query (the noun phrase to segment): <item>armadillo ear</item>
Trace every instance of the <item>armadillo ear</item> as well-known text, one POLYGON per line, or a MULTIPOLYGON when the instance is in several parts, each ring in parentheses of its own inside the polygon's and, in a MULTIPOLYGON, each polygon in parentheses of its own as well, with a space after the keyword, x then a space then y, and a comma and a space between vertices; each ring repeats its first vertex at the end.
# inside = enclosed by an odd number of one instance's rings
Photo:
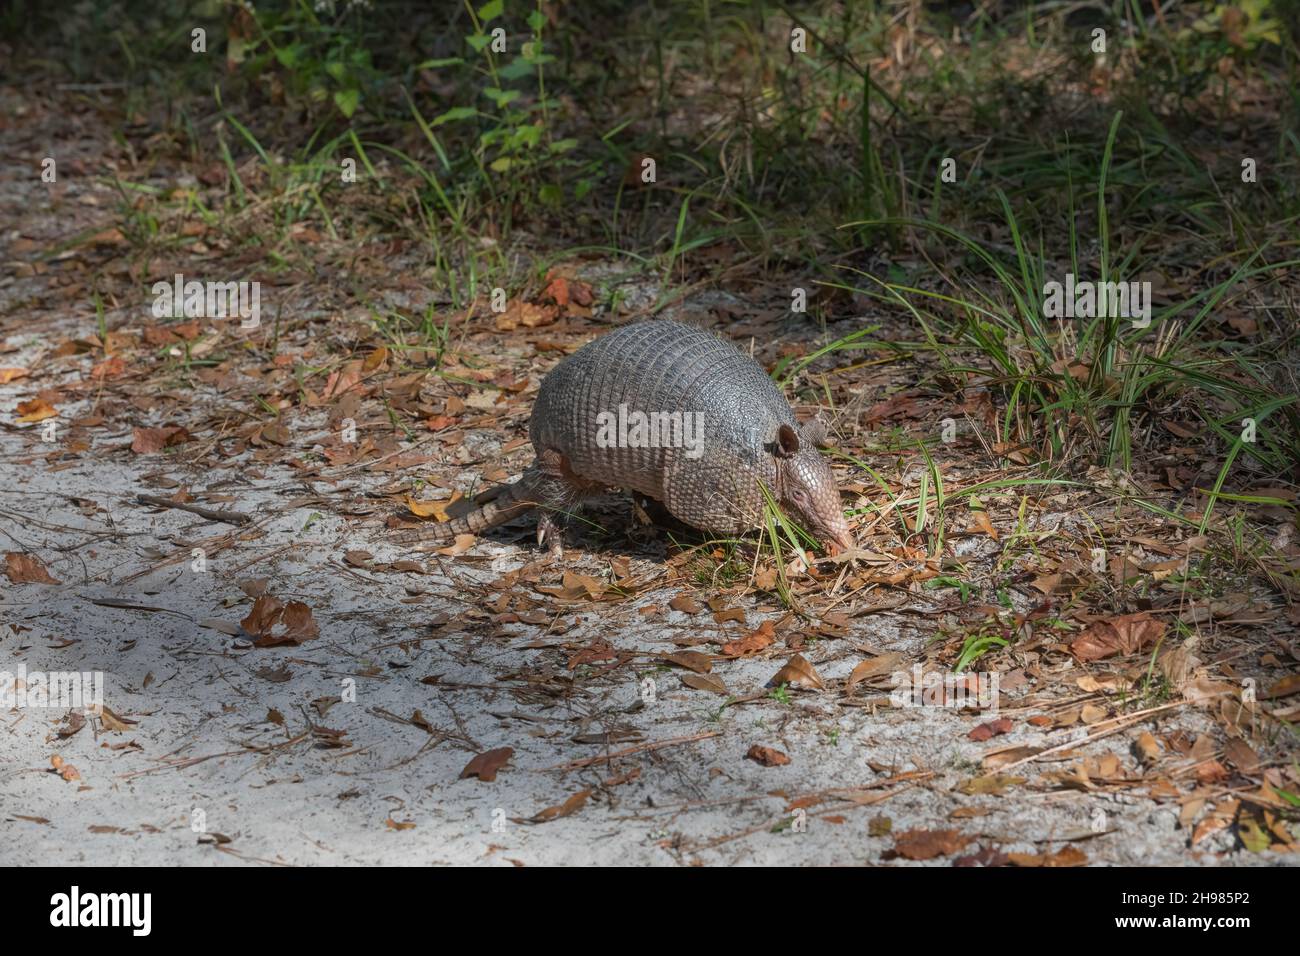
POLYGON ((778 457, 788 458, 793 456, 798 452, 800 445, 799 435, 796 429, 787 424, 783 424, 778 428, 776 447, 775 451, 778 457))
POLYGON ((825 447, 827 443, 828 431, 825 423, 818 418, 814 417, 801 425, 801 431, 803 440, 817 447, 825 447))

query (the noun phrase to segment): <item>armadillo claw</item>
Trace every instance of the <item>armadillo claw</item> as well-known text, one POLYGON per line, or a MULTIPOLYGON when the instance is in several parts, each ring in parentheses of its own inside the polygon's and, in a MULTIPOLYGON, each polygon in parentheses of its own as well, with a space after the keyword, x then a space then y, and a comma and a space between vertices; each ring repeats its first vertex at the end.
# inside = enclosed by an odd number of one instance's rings
POLYGON ((559 526, 549 514, 545 514, 539 519, 537 529, 537 541, 539 547, 547 546, 552 557, 559 558, 563 556, 562 532, 559 526))

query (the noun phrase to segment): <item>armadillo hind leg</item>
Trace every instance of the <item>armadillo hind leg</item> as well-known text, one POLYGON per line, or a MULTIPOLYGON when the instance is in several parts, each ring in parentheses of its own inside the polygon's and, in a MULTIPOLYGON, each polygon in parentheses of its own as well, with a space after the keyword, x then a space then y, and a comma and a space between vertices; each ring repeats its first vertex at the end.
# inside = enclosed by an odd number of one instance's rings
POLYGON ((553 556, 561 558, 563 550, 562 522, 575 512, 584 499, 603 490, 603 485, 585 480, 573 473, 562 455, 554 450, 544 450, 539 453, 537 463, 530 470, 533 496, 541 513, 538 521, 537 534, 538 545, 547 547, 553 556))

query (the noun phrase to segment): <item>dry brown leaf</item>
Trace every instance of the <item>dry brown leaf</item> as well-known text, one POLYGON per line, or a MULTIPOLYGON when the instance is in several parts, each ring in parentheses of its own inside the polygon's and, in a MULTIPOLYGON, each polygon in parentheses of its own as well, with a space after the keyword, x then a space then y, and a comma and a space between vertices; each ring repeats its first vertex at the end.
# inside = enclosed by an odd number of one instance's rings
POLYGON ((720 677, 714 674, 705 674, 689 673, 681 676, 681 681, 684 685, 693 689, 706 691, 725 696, 729 694, 727 687, 720 677))
POLYGON ((776 749, 755 744, 750 747, 744 757, 769 767, 781 766, 791 763, 791 757, 776 749))
POLYGON ((861 662, 855 666, 846 683, 846 689, 850 689, 860 683, 878 676, 891 673, 900 665, 903 659, 903 654, 891 652, 861 662))
POLYGON ((563 308, 568 305, 570 297, 568 279, 562 276, 555 276, 545 288, 543 295, 552 299, 557 306, 563 308))
POLYGON ((1238 738, 1230 738, 1225 746, 1225 758, 1240 771, 1245 774, 1251 773, 1258 769, 1260 759, 1258 755, 1245 741, 1238 738))
POLYGON ((545 808, 526 822, 542 823, 566 817, 581 809, 585 804, 593 792, 591 789, 584 789, 571 796, 561 805, 545 808))
POLYGON ((1000 538, 995 528, 992 524, 986 512, 981 510, 975 510, 971 512, 971 527, 967 530, 978 530, 996 541, 1000 538))
POLYGON ((190 436, 186 429, 180 426, 164 426, 157 428, 134 428, 131 449, 135 454, 147 454, 156 453, 167 447, 188 441, 190 436))
POLYGON ((662 655, 662 659, 700 674, 709 673, 712 669, 712 664, 708 655, 693 651, 680 651, 674 653, 662 655))
POLYGON ((1087 856, 1083 851, 1071 846, 1067 846, 1053 854, 1034 854, 1012 853, 1007 854, 1008 858, 1012 865, 1019 867, 1072 867, 1083 866, 1087 864, 1087 856))
POLYGON ((1154 736, 1149 731, 1143 731, 1134 742, 1133 751, 1141 762, 1148 765, 1156 763, 1160 756, 1160 747, 1154 736))
POLYGON ((126 361, 119 355, 112 355, 92 367, 90 375, 92 379, 99 380, 119 377, 125 374, 127 370, 126 361))
POLYGON ((121 732, 129 732, 135 724, 135 721, 130 721, 116 714, 106 706, 100 708, 99 715, 103 729, 110 731, 121 732))
POLYGON ((688 595, 684 594, 680 594, 672 599, 668 604, 673 610, 692 615, 698 613, 702 610, 701 606, 695 599, 688 595))
POLYGON ((1290 695, 1300 691, 1300 674, 1293 674, 1283 678, 1269 688, 1260 695, 1262 699, 1273 699, 1290 695))
POLYGON ((459 779, 465 779, 471 777, 476 777, 485 783, 495 781, 497 773, 509 760, 513 754, 513 748, 508 746, 491 750, 477 755, 472 758, 459 775, 459 779))
POLYGON ((731 657, 744 657, 759 653, 775 642, 774 624, 769 620, 763 622, 756 630, 735 641, 724 643, 721 648, 722 654, 731 657))
POLYGON ((607 660, 614 660, 617 656, 612 645, 607 641, 601 638, 595 638, 590 644, 571 656, 568 662, 568 670, 574 670, 579 666, 607 660))
POLYGON ((724 610, 716 611, 713 616, 713 620, 718 624, 726 623, 730 621, 734 621, 743 625, 746 624, 746 616, 744 610, 738 607, 733 607, 724 610))
POLYGON ((1157 664, 1161 672, 1172 687, 1180 691, 1192 678, 1197 668, 1201 665, 1202 661, 1183 645, 1179 645, 1161 653, 1157 660, 1157 664))
POLYGON ((319 636, 319 630, 313 618, 311 609, 302 602, 292 601, 285 605, 271 595, 263 594, 257 598, 252 609, 240 623, 245 633, 255 638, 254 646, 267 648, 290 644, 298 645, 319 636), (282 628, 277 631, 277 624, 282 628))
POLYGON ((48 402, 43 399, 34 399, 26 402, 21 402, 16 406, 19 417, 15 420, 21 424, 35 423, 59 415, 58 411, 48 402))
POLYGON ((463 553, 473 546, 476 540, 475 534, 462 534, 456 535, 451 544, 443 548, 436 549, 436 553, 447 556, 455 556, 463 553))
POLYGON ((1032 586, 1044 594, 1050 594, 1056 590, 1060 585, 1062 580, 1062 574, 1041 574, 1036 576, 1031 583, 1032 586))
POLYGON ((48 584, 57 584, 62 583, 50 575, 42 562, 33 555, 15 552, 6 552, 5 557, 5 574, 13 584, 35 583, 48 584))
POLYGON ((1240 686, 1220 681, 1214 681, 1207 678, 1201 678, 1188 682, 1179 689, 1187 700, 1195 704, 1201 704, 1222 697, 1236 697, 1240 691, 1240 686))
POLYGON ((898 834, 892 854, 911 860, 927 860, 952 854, 966 847, 975 837, 963 835, 960 831, 949 829, 937 830, 911 829, 898 834))
POLYGON ((1230 820, 1216 816, 1209 816, 1196 825, 1191 836, 1191 845, 1196 845, 1215 833, 1229 826, 1230 820))
POLYGON ((438 501, 419 501, 407 495, 405 502, 410 512, 418 518, 435 518, 439 523, 449 520, 447 509, 461 497, 460 492, 455 492, 450 499, 438 501))
POLYGON ((248 615, 239 624, 247 634, 258 636, 268 633, 279 618, 283 610, 283 604, 271 595, 262 594, 257 597, 253 606, 248 615))
POLYGON ((543 593, 549 594, 567 601, 592 600, 598 599, 606 590, 605 583, 591 576, 565 571, 562 576, 561 585, 557 587, 553 586, 540 586, 536 589, 543 593))
POLYGON ((982 758, 981 765, 985 770, 995 770, 1039 753, 1044 748, 1031 746, 1014 746, 993 751, 982 758))
POLYGON ((1091 704, 1084 704, 1080 711, 1080 718, 1084 724, 1092 725, 1105 719, 1107 715, 1106 708, 1091 704))
POLYGON ((986 741, 996 736, 1010 732, 1013 728, 1013 722, 1008 718, 1003 717, 980 725, 969 732, 968 737, 971 741, 981 742, 986 741))
POLYGON ((816 690, 825 690, 825 685, 813 666, 802 655, 796 654, 768 681, 767 686, 777 687, 785 684, 790 686, 816 690))
POLYGON ((969 779, 958 786, 958 791, 967 795, 1002 795, 1008 787, 1019 785, 1027 782, 1027 778, 1000 774, 993 774, 969 779))
POLYGON ((521 325, 530 328, 534 328, 554 323, 558 316, 558 308, 554 306, 542 306, 517 299, 510 302, 504 312, 498 314, 495 321, 497 329, 503 331, 510 331, 521 325))
POLYGON ((299 644, 319 636, 319 630, 313 618, 310 607, 301 602, 291 601, 285 607, 281 618, 281 622, 286 630, 279 637, 280 643, 289 642, 299 644))
POLYGON ((1112 656, 1133 654, 1156 642, 1163 636, 1166 629, 1165 623, 1156 619, 1148 612, 1138 612, 1108 621, 1094 623, 1072 641, 1070 651, 1081 661, 1092 661, 1112 656))

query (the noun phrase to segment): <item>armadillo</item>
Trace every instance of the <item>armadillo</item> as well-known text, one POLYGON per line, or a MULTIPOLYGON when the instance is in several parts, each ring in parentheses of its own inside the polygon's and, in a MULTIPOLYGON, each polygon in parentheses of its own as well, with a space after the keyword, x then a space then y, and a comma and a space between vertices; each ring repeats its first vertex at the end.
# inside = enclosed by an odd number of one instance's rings
POLYGON ((658 501, 679 521, 709 533, 733 535, 761 526, 769 498, 825 544, 848 551, 853 543, 832 470, 816 448, 826 441, 826 429, 816 418, 802 425, 769 376, 754 360, 717 335, 676 321, 652 320, 627 325, 593 340, 559 363, 543 378, 530 420, 530 437, 537 457, 518 481, 503 488, 495 500, 464 516, 407 534, 398 540, 444 540, 494 527, 536 508, 541 510, 537 542, 557 552, 562 545, 558 517, 572 513, 587 498, 613 487, 638 492, 658 501))

